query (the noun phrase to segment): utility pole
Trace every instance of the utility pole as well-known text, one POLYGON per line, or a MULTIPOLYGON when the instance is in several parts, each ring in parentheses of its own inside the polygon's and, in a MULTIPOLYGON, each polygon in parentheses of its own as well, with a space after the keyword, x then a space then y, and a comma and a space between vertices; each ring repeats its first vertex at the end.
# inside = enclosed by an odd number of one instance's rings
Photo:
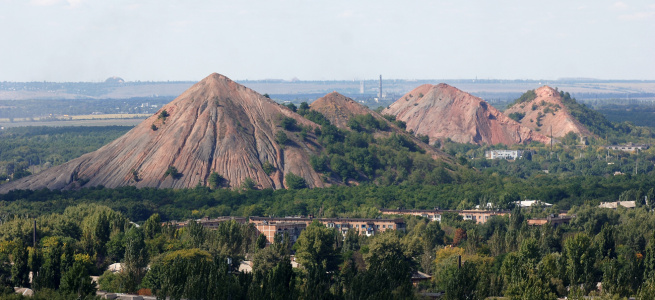
POLYGON ((550 138, 551 138, 550 143, 551 153, 553 150, 553 139, 552 128, 552 124, 550 127, 550 138))

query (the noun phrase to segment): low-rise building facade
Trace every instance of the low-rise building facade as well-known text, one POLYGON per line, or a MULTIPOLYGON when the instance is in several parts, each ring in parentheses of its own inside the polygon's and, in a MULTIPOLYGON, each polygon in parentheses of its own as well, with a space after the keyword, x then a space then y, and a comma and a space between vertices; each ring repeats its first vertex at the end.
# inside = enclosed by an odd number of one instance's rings
POLYGON ((403 219, 370 219, 348 218, 316 218, 294 217, 275 218, 265 217, 249 217, 250 223, 253 223, 258 232, 266 236, 268 244, 274 243, 275 234, 284 234, 285 232, 289 234, 291 242, 295 242, 299 236, 301 231, 315 220, 319 221, 328 228, 334 228, 345 236, 350 229, 354 230, 361 235, 371 236, 389 230, 405 230, 405 224, 403 219))
MULTIPOLYGON (((228 221, 234 221, 243 224, 247 223, 247 218, 241 217, 223 216, 212 219, 208 217, 204 217, 200 219, 195 220, 195 222, 200 224, 204 227, 208 229, 217 229, 220 223, 228 221)), ((182 228, 188 226, 190 221, 189 220, 185 221, 171 221, 162 223, 162 225, 168 225, 173 226, 177 228, 182 228)))
POLYGON ((606 146, 606 149, 613 150, 617 150, 627 152, 635 152, 644 150, 649 149, 650 145, 644 144, 639 144, 627 143, 629 144, 621 145, 612 145, 606 146))
POLYGON ((267 244, 272 244, 275 240, 275 236, 279 234, 281 235, 288 234, 291 243, 295 243, 301 233, 311 222, 311 218, 277 218, 255 217, 250 217, 248 221, 254 225, 258 233, 266 235, 267 244))
POLYGON ((522 158, 523 152, 523 150, 488 150, 490 151, 485 151, 485 157, 488 159, 509 159, 514 160, 522 158))
POLYGON ((479 210, 407 210, 380 209, 380 213, 388 215, 410 215, 421 216, 429 219, 432 221, 436 221, 441 222, 443 213, 447 212, 451 212, 459 214, 465 220, 469 220, 473 221, 478 224, 482 224, 487 222, 491 217, 496 216, 500 216, 509 215, 509 211, 501 211, 479 210))

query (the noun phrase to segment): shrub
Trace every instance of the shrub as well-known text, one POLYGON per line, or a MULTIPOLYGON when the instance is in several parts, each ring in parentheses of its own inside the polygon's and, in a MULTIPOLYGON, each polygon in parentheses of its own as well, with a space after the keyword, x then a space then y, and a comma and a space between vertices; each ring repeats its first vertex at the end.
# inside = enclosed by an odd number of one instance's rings
POLYGON ((507 116, 514 120, 518 122, 526 115, 523 113, 518 112, 515 112, 511 113, 507 116))
POLYGON ((267 175, 269 175, 275 171, 276 169, 272 164, 267 161, 265 161, 262 165, 262 167, 264 171, 267 175))
POLYGON ((280 123, 280 124, 284 129, 290 131, 294 131, 298 130, 297 122, 295 119, 287 117, 283 117, 280 123))
POLYGON ((215 189, 221 186, 225 180, 226 179, 219 174, 215 172, 213 172, 210 174, 209 181, 210 188, 215 189))
POLYGON ((278 131, 276 134, 276 141, 279 145, 284 146, 289 140, 285 132, 283 131, 278 131))
POLYGON ((178 172, 177 168, 173 166, 169 166, 167 170, 164 175, 164 178, 170 175, 173 179, 179 179, 182 175, 182 174, 178 172))
POLYGON ((164 111, 161 111, 158 117, 158 119, 161 119, 166 120, 166 118, 170 116, 168 112, 166 110, 162 110, 164 111))

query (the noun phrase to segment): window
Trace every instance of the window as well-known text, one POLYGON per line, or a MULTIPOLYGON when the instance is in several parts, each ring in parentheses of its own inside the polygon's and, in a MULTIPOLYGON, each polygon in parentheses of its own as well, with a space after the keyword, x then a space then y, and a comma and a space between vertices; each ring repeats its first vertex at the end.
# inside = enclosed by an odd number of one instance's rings
POLYGON ((361 228, 365 228, 365 225, 361 225, 361 228))
POLYGON ((386 225, 382 225, 382 228, 386 228, 386 225))
POLYGON ((380 225, 376 225, 376 228, 379 229, 380 227, 380 225))

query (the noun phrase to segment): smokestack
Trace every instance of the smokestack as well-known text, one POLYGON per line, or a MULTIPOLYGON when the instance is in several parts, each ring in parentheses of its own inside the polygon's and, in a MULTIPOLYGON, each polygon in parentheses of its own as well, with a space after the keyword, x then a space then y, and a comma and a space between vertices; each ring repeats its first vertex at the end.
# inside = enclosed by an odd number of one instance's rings
POLYGON ((380 75, 379 78, 379 99, 382 99, 383 96, 382 91, 382 75, 380 75))

